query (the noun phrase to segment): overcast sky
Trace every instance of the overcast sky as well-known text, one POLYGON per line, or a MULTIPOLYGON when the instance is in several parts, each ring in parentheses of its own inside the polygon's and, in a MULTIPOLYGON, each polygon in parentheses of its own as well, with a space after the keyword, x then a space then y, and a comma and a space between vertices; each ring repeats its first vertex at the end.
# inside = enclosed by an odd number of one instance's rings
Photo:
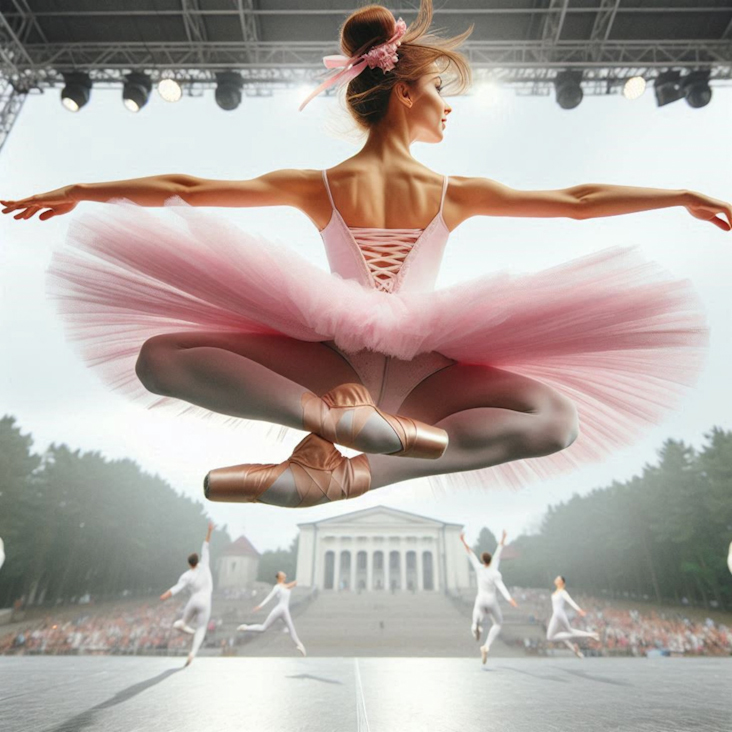
MULTIPOLYGON (((233 538, 244 532, 260 551, 287 545, 296 534, 296 524, 379 504, 464 524, 471 539, 484 524, 497 533, 505 526, 512 536, 537 528, 546 506, 638 472, 668 436, 699 445, 713 424, 732 429, 730 406, 732 235, 691 217, 683 208, 676 208, 594 220, 473 218, 451 235, 438 286, 449 285, 483 272, 537 270, 614 244, 633 244, 680 277, 690 277, 706 305, 712 332, 710 355, 700 381, 678 410, 636 444, 602 463, 518 492, 469 491, 435 495, 422 480, 378 490, 356 501, 296 511, 258 505, 207 504, 214 521, 227 524, 233 538)), ((120 91, 95 90, 87 107, 73 115, 60 106, 58 90, 29 98, 0 156, 0 198, 18 198, 67 184, 167 173, 186 173, 210 178, 245 179, 279 168, 329 168, 357 151, 357 145, 333 133, 342 112, 334 99, 317 98, 300 114, 295 90, 262 99, 246 99, 236 112, 224 112, 215 105, 212 92, 169 105, 154 92, 148 105, 136 116, 122 107, 120 91)), ((562 111, 551 97, 517 97, 510 89, 491 102, 479 94, 449 100, 454 108, 441 145, 414 145, 413 155, 439 173, 486 176, 517 188, 554 188, 598 182, 700 191, 718 198, 732 200, 732 89, 716 87, 711 105, 695 111, 681 101, 658 110, 651 90, 632 103, 619 96, 589 97, 574 111, 562 111)), ((144 409, 105 388, 77 357, 44 293, 46 271, 53 248, 62 244, 71 215, 46 222, 19 222, 0 216, 1 321, 0 412, 15 415, 24 431, 33 433, 39 452, 55 441, 115 458, 132 457, 147 471, 161 475, 177 489, 202 501, 201 480, 209 468, 243 462, 279 461, 287 457, 298 438, 294 433, 283 443, 254 432, 144 409)), ((327 267, 321 240, 307 216, 293 209, 221 209, 209 209, 252 231, 286 243, 312 261, 327 267)))

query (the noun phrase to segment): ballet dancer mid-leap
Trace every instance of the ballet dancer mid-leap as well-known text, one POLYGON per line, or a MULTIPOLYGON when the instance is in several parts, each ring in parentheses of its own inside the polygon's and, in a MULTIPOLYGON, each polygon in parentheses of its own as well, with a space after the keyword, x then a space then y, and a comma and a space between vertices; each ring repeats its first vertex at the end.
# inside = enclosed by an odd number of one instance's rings
POLYGON ((468 553, 470 562, 476 574, 478 589, 473 611, 473 617, 471 629, 476 639, 481 640, 483 619, 489 614, 493 622, 487 636, 485 644, 480 648, 482 661, 485 665, 491 645, 501 631, 503 619, 496 593, 497 588, 513 607, 517 607, 517 603, 511 596, 502 579, 502 575, 499 571, 500 558, 505 544, 506 534, 504 529, 499 545, 493 555, 489 552, 482 552, 480 561, 466 541, 464 533, 461 533, 461 539, 468 553))
POLYGON ((209 545, 214 524, 209 521, 207 534, 202 546, 201 556, 193 552, 188 558, 190 569, 183 573, 176 584, 160 596, 160 600, 166 600, 175 595, 185 588, 190 589, 190 597, 184 609, 182 618, 174 622, 173 627, 177 630, 188 633, 194 636, 191 648, 185 666, 189 665, 196 655, 204 639, 211 611, 211 598, 213 587, 213 582, 210 568, 209 545), (195 622, 195 628, 191 627, 191 622, 195 622))
POLYGON ((566 581, 563 576, 557 576, 554 581, 557 590, 552 594, 552 603, 553 613, 548 625, 546 637, 548 641, 562 641, 580 658, 584 657, 577 644, 570 641, 576 638, 590 638, 599 642, 599 634, 580 630, 571 627, 564 608, 566 603, 570 604, 580 616, 585 616, 586 612, 577 605, 565 589, 566 581))
POLYGON ((277 596, 277 603, 263 623, 259 624, 241 624, 236 630, 241 631, 264 632, 278 619, 282 620, 288 628, 291 637, 298 651, 305 657, 306 653, 305 648, 297 635, 289 610, 289 603, 292 588, 297 585, 296 581, 286 583, 286 573, 280 570, 276 575, 276 583, 267 597, 252 610, 256 612, 266 605, 273 597, 277 596))
MULTIPOLYGON (((468 58, 457 50, 471 31, 446 39, 431 31, 433 0, 420 0, 418 14, 410 25, 379 4, 356 8, 343 22, 338 38, 343 54, 322 59, 334 72, 309 97, 332 85, 344 90, 347 110, 365 138, 362 149, 327 170, 282 168, 249 178, 262 163, 246 160, 242 180, 221 180, 176 173, 104 182, 78 183, 19 199, 1 200, 3 213, 23 222, 65 215, 87 202, 104 203, 73 217, 65 245, 56 251, 48 271, 49 289, 74 345, 109 384, 153 405, 172 405, 310 433, 281 462, 259 464, 244 450, 237 464, 210 470, 204 478, 204 494, 211 501, 258 502, 293 508, 356 497, 388 485, 423 477, 451 486, 508 484, 515 487, 598 459, 629 443, 672 408, 684 385, 693 385, 703 360, 708 333, 701 300, 690 286, 626 247, 592 252, 592 236, 585 256, 544 270, 516 276, 492 270, 494 246, 509 252, 513 241, 495 242, 487 229, 481 257, 470 268, 471 281, 434 289, 451 232, 472 217, 564 218, 580 221, 674 207, 728 234, 732 229, 732 203, 678 186, 668 189, 581 182, 554 190, 518 190, 483 175, 463 175, 444 153, 453 176, 436 172, 411 155, 413 143, 440 144, 458 111, 444 95, 465 93, 473 76, 468 58), (286 207, 296 208, 317 227, 332 273, 327 273, 291 249, 201 211, 200 207, 286 207), (168 209, 161 217, 148 212, 148 206, 168 209), (335 444, 361 453, 344 457, 335 444)), ((536 242, 536 251, 551 249, 554 238, 547 224, 536 242)), ((695 246, 692 230, 674 246, 695 246)), ((524 162, 520 139, 514 153, 518 167, 524 162)), ((471 108, 456 101, 463 117, 471 108)))

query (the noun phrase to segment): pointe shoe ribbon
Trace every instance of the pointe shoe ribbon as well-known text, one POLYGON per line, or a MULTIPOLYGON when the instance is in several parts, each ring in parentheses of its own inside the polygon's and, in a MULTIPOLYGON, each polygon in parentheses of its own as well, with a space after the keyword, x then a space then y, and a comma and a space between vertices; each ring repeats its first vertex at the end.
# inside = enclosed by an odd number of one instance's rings
POLYGON ((356 439, 368 420, 376 413, 384 419, 395 431, 402 445, 402 449, 390 455, 427 459, 437 459, 443 455, 448 445, 448 436, 446 431, 411 418, 385 413, 377 407, 366 387, 361 384, 350 383, 338 386, 320 397, 307 391, 302 397, 303 419, 304 429, 314 433, 334 443, 358 449, 355 444, 356 439), (347 411, 352 411, 350 424, 344 426, 342 418, 347 411))
POLYGON ((256 502, 286 470, 290 470, 294 479, 297 494, 294 498, 293 507, 308 507, 326 502, 357 497, 368 491, 372 482, 367 456, 361 455, 349 459, 340 454, 333 444, 313 433, 298 444, 289 459, 279 464, 246 464, 216 469, 209 472, 204 482, 204 493, 209 500, 224 502, 256 502))

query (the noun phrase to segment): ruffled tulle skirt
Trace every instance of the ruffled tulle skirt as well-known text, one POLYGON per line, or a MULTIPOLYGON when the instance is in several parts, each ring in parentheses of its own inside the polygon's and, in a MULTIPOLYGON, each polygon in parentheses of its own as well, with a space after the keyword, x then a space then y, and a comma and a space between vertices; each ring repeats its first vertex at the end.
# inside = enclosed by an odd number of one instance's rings
POLYGON ((490 365, 540 380, 573 399, 580 415, 580 436, 570 448, 558 454, 448 477, 453 484, 521 484, 534 477, 547 478, 584 462, 595 461, 636 439, 648 425, 658 422, 699 373, 708 337, 700 301, 687 281, 678 281, 628 247, 608 249, 540 272, 518 276, 494 273, 429 293, 383 293, 319 269, 290 249, 178 201, 158 212, 121 200, 77 216, 70 225, 65 245, 55 252, 49 271, 49 287, 72 341, 78 345, 83 358, 111 386, 151 405, 185 404, 149 394, 138 381, 133 367, 143 341, 155 335, 177 331, 278 333, 309 342, 330 341, 346 353, 368 350, 405 360, 433 351, 459 362, 490 365))

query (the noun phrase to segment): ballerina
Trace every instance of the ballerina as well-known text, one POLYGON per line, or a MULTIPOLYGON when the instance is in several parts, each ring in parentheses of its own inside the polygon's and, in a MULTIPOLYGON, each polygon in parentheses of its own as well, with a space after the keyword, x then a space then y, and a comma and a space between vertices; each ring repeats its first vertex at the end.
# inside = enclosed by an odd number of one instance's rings
POLYGON ((502 575, 499 571, 500 560, 507 534, 504 529, 500 542, 493 555, 487 551, 482 553, 480 562, 467 542, 463 532, 460 537, 468 553, 469 559, 476 574, 478 589, 474 605, 471 629, 477 641, 481 641, 482 631, 482 622, 486 616, 490 616, 492 620, 492 625, 487 635, 485 644, 480 647, 482 663, 485 664, 492 644, 499 634, 502 628, 503 617, 496 594, 496 588, 513 607, 519 606, 511 596, 502 579, 502 575))
POLYGON ((209 522, 206 536, 202 546, 201 555, 194 553, 188 557, 189 570, 183 573, 176 584, 160 596, 161 601, 167 600, 184 589, 188 589, 191 593, 189 599, 184 609, 182 617, 173 623, 173 629, 193 635, 192 645, 185 666, 190 665, 197 654, 204 639, 211 612, 213 582, 210 566, 209 546, 214 524, 209 522), (195 623, 195 627, 191 627, 191 623, 195 623))
POLYGON ((694 217, 730 231, 731 204, 694 191, 588 184, 557 190, 516 190, 486 178, 438 175, 411 156, 412 142, 441 143, 452 108, 442 95, 443 75, 452 70, 457 94, 468 88, 472 74, 466 58, 456 50, 471 31, 447 40, 430 33, 432 0, 422 0, 417 18, 409 27, 382 6, 366 6, 349 15, 339 39, 344 55, 323 59, 336 73, 320 86, 345 85, 349 111, 369 139, 357 154, 328 170, 280 170, 244 181, 209 180, 187 175, 164 175, 113 182, 72 185, 21 200, 3 201, 3 212, 24 221, 70 213, 82 200, 111 204, 73 219, 66 246, 55 254, 49 272, 50 291, 83 357, 109 384, 153 405, 188 403, 188 408, 310 432, 280 464, 245 464, 211 470, 203 483, 207 499, 301 507, 358 496, 386 485, 421 477, 457 485, 499 483, 515 486, 597 460, 636 439, 644 426, 657 422, 698 374, 707 338, 704 315, 695 291, 628 249, 612 248, 545 271, 518 277, 492 273, 451 288, 433 290, 450 231, 473 216, 567 217, 579 220, 681 206, 694 217), (289 250, 200 212, 202 206, 293 206, 318 226, 333 273, 326 273, 289 250), (346 459, 335 444, 361 451, 346 459), (166 217, 157 217, 145 208, 166 206, 166 217))
POLYGON ((589 638, 599 642, 599 637, 598 633, 579 630, 571 627, 564 608, 566 602, 571 605, 580 616, 584 617, 587 613, 577 605, 565 589, 566 581, 563 576, 557 576, 554 581, 556 589, 552 596, 552 604, 553 612, 547 628, 546 637, 548 641, 563 641, 577 657, 584 658, 584 654, 580 650, 578 645, 570 640, 577 638, 589 638))
POLYGON ((296 632, 289 609, 289 604, 292 588, 296 587, 297 581, 286 583, 286 573, 279 570, 276 574, 276 583, 267 597, 259 604, 253 608, 253 612, 257 612, 267 604, 273 597, 277 597, 277 603, 262 624, 242 624, 237 627, 237 631, 264 632, 278 619, 282 621, 288 629, 290 636, 299 652, 305 657, 306 651, 296 632))

